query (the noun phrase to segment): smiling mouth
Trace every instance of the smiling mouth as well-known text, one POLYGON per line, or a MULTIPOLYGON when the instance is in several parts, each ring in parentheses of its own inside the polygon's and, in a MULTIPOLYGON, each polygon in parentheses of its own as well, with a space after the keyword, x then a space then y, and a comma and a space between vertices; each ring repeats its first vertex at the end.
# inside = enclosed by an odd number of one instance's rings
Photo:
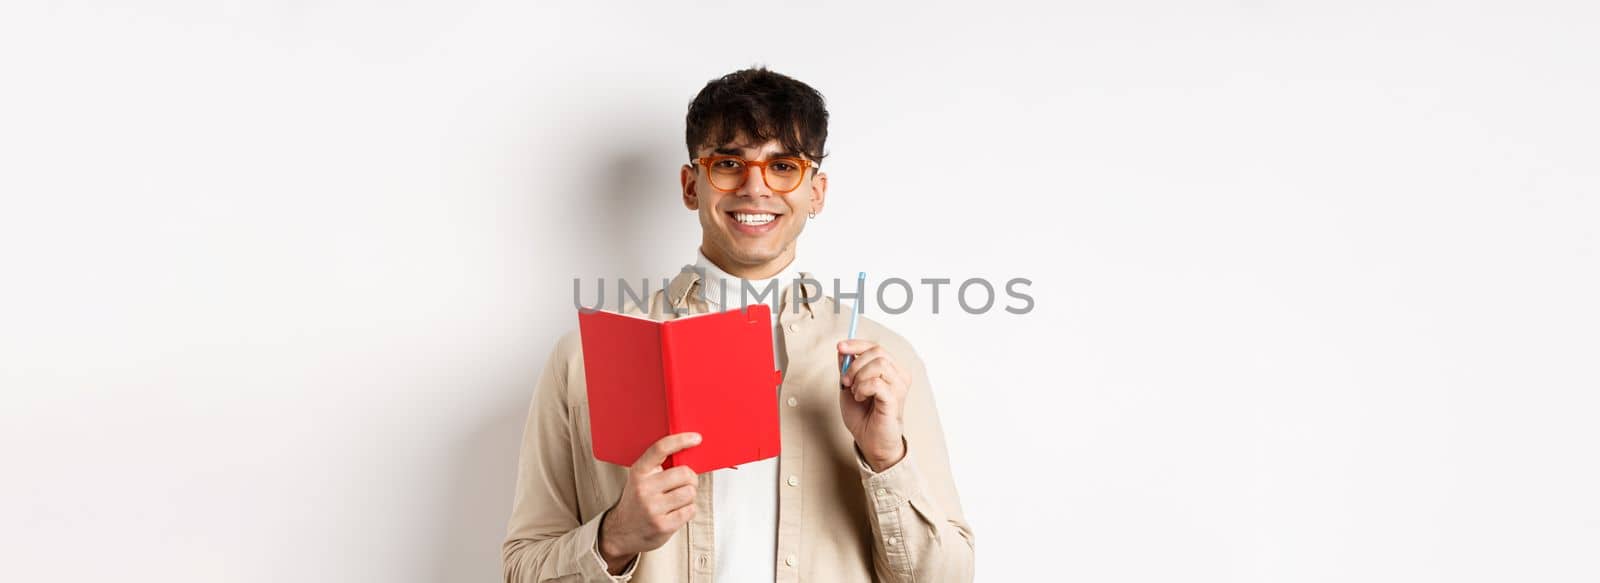
POLYGON ((758 212, 754 213, 746 212, 731 211, 726 213, 728 216, 732 217, 734 221, 741 225, 748 226, 763 226, 777 220, 778 215, 771 213, 762 213, 758 212))

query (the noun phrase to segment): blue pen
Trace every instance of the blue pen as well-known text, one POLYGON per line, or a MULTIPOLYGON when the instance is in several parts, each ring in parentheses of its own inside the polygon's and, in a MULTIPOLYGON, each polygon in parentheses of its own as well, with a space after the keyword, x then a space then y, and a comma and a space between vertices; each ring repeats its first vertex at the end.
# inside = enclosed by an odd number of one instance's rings
MULTIPOLYGON (((862 308, 862 298, 864 298, 865 276, 865 271, 858 273, 858 292, 861 294, 857 297, 856 304, 852 311, 847 339, 854 339, 856 334, 858 318, 862 308)), ((841 377, 843 377, 848 369, 853 355, 846 354, 841 367, 841 377)))

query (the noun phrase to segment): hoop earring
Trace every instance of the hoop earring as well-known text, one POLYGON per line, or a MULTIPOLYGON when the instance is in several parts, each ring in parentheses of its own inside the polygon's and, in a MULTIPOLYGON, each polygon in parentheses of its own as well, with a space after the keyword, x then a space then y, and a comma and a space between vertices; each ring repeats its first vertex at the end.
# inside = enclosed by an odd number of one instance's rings
POLYGON ((815 219, 816 217, 816 213, 812 212, 813 213, 809 213, 808 217, 811 219, 815 219))

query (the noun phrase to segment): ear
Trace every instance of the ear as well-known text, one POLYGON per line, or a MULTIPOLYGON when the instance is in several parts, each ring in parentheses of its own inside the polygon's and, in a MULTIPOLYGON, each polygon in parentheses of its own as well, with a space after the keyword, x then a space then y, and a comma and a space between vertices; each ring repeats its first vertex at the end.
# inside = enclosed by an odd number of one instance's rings
POLYGON ((816 214, 820 214, 824 207, 826 199, 827 183, 827 175, 819 170, 815 173, 811 182, 812 183, 810 200, 811 204, 811 213, 816 214))
POLYGON ((694 166, 685 164, 680 170, 680 180, 681 192, 683 203, 688 210, 698 210, 699 203, 696 191, 697 175, 694 166))

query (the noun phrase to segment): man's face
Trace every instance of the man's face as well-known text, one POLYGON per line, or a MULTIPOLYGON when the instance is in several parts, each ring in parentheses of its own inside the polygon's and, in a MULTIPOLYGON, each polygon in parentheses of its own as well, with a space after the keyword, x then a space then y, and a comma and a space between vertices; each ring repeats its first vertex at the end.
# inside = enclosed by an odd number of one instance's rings
MULTIPOLYGON (((794 256, 797 238, 804 228, 809 213, 820 213, 825 199, 827 176, 813 169, 807 171, 799 186, 786 193, 776 193, 765 183, 760 166, 747 166, 743 184, 729 193, 713 187, 704 164, 692 163, 682 167, 680 179, 685 207, 697 211, 703 232, 701 250, 712 261, 736 277, 755 279, 770 277, 787 266, 794 256)), ((721 155, 735 155, 751 161, 766 162, 779 157, 805 158, 802 154, 786 151, 780 142, 772 140, 762 144, 752 144, 742 137, 731 143, 715 146, 702 146, 697 152, 696 158, 721 155)))

